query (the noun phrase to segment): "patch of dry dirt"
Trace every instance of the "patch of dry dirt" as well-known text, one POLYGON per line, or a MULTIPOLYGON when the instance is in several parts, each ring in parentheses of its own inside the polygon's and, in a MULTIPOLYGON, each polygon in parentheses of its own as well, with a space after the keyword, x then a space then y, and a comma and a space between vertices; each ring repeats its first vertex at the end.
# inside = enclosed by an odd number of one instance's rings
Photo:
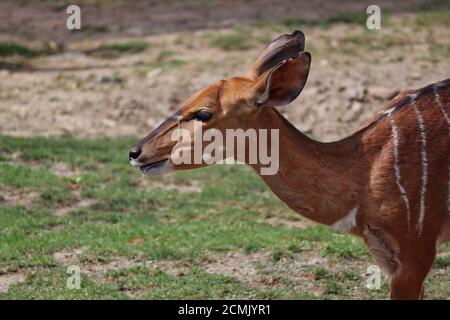
POLYGON ((235 277, 242 281, 248 281, 257 275, 257 266, 268 261, 270 254, 267 252, 260 252, 249 254, 245 254, 231 251, 225 255, 212 255, 206 260, 204 262, 202 266, 208 273, 217 274, 235 277))
MULTIPOLYGON (((332 259, 321 257, 318 252, 303 252, 294 254, 290 256, 285 256, 275 262, 270 251, 261 251, 249 254, 233 251, 224 254, 212 253, 205 259, 196 263, 183 263, 165 260, 143 261, 138 258, 134 259, 117 256, 112 257, 109 262, 103 263, 94 259, 81 262, 78 258, 88 249, 85 247, 55 252, 53 256, 58 264, 65 267, 72 265, 79 265, 83 274, 97 281, 108 282, 107 272, 114 270, 123 270, 136 267, 143 267, 151 271, 161 270, 166 273, 173 276, 182 276, 188 273, 189 268, 196 266, 202 268, 210 274, 230 276, 235 277, 241 282, 254 287, 262 288, 267 287, 292 288, 309 292, 320 297, 325 291, 327 281, 321 281, 323 276, 333 276, 335 281, 339 281, 339 277, 344 277, 349 270, 362 277, 366 277, 367 262, 355 261, 340 262, 338 270, 336 267, 336 262, 332 259), (324 275, 317 274, 317 269, 326 270, 324 275)), ((131 290, 124 288, 124 292, 131 297, 139 297, 146 290, 131 290)), ((351 288, 353 298, 363 296, 364 287, 351 288)))
MULTIPOLYGON (((325 270, 325 277, 330 276, 335 277, 334 281, 339 281, 339 277, 345 277, 345 273, 350 271, 363 278, 366 277, 365 271, 368 267, 367 262, 355 261, 340 261, 337 268, 335 259, 322 257, 318 252, 303 252, 294 254, 290 256, 285 256, 274 262, 270 253, 265 251, 255 253, 245 254, 238 252, 230 252, 226 254, 213 254, 200 264, 210 274, 231 276, 235 277, 241 281, 255 287, 263 288, 266 287, 275 287, 284 288, 289 287, 319 296, 323 295, 326 289, 327 281, 321 281, 323 276, 317 273, 317 270, 325 270)), ((365 289, 362 284, 360 287, 351 288, 351 297, 356 298, 364 296, 363 292, 365 289)))
POLYGON ((68 163, 59 161, 60 162, 56 162, 52 163, 50 170, 57 176, 62 177, 68 177, 75 176, 80 174, 79 170, 77 170, 71 167, 68 163))
MULTIPOLYGON (((0 5, 0 39, 14 39, 24 41, 44 41, 69 42, 82 39, 87 37, 102 38, 109 36, 133 37, 208 29, 228 28, 261 22, 291 18, 300 19, 308 21, 327 18, 342 14, 350 14, 356 12, 365 12, 366 8, 374 2, 368 0, 343 0, 337 1, 313 0, 232 0, 210 0, 206 1, 192 0, 133 0, 131 6, 128 0, 76 0, 82 11, 82 26, 86 32, 71 32, 65 27, 66 7, 74 2, 63 0, 46 0, 42 1, 28 0, 1 0, 0 5)), ((426 5, 430 9, 436 9, 445 8, 445 3, 439 2, 432 3, 428 0, 416 0, 400 1, 378 0, 377 4, 384 10, 395 13, 412 12, 426 5)))
MULTIPOLYGON (((290 28, 253 28, 249 36, 251 45, 249 49, 227 51, 211 47, 209 43, 210 32, 180 33, 149 36, 140 38, 152 45, 142 53, 122 55, 115 59, 107 59, 86 54, 87 48, 95 48, 102 44, 100 40, 85 39, 69 43, 71 50, 58 54, 36 58, 31 63, 35 69, 14 72, 3 70, 0 74, 0 134, 19 136, 47 136, 67 134, 77 137, 130 136, 143 137, 162 120, 175 111, 186 98, 209 83, 245 73, 251 65, 266 42, 284 32, 291 32, 290 28), (171 65, 176 60, 184 63, 171 65)), ((290 105, 280 109, 290 121, 303 131, 317 139, 325 141, 335 140, 348 135, 379 110, 397 92, 402 89, 420 87, 447 78, 450 56, 444 54, 435 59, 430 50, 442 50, 449 45, 450 29, 439 24, 433 27, 433 32, 425 28, 418 30, 409 16, 391 17, 392 25, 378 31, 380 36, 371 40, 373 44, 367 43, 363 26, 336 24, 329 28, 302 27, 306 35, 306 50, 311 51, 313 60, 308 81, 301 95, 290 105), (377 45, 381 49, 369 49, 377 45)), ((216 30, 214 36, 229 34, 231 30, 216 30)))
MULTIPOLYGON (((60 265, 66 267, 72 265, 80 265, 81 273, 98 281, 107 281, 106 276, 106 272, 114 270, 122 270, 137 267, 144 267, 149 269, 150 271, 159 269, 170 275, 177 276, 181 276, 187 272, 187 267, 172 261, 162 260, 152 261, 154 260, 144 261, 137 259, 130 259, 125 257, 117 256, 112 257, 108 262, 103 263, 95 259, 81 262, 79 258, 89 248, 85 247, 55 252, 53 256, 56 262, 60 265)), ((129 291, 131 296, 137 296, 138 292, 129 291)))
POLYGON ((68 215, 71 212, 76 210, 89 208, 91 205, 95 203, 95 200, 91 199, 82 199, 69 206, 56 209, 57 210, 53 211, 53 215, 56 216, 60 217, 68 215))
POLYGON ((0 293, 4 293, 8 292, 9 288, 13 285, 18 284, 16 283, 22 282, 26 280, 26 275, 23 273, 18 272, 16 273, 9 273, 1 275, 0 276, 0 293))
POLYGON ((236 252, 230 252, 225 255, 221 255, 215 254, 208 258, 201 266, 209 273, 220 275, 233 276, 243 282, 255 287, 284 287, 286 281, 296 281, 302 284, 299 290, 307 290, 317 295, 322 294, 323 290, 320 283, 314 280, 314 276, 307 267, 318 265, 324 265, 328 262, 325 258, 317 257, 304 259, 303 255, 299 255, 289 258, 283 258, 275 262, 271 258, 271 254, 265 251, 248 254, 236 252))
POLYGON ((290 219, 282 219, 281 217, 275 216, 277 217, 271 217, 266 219, 262 219, 257 222, 262 222, 267 223, 274 226, 285 226, 289 228, 297 228, 301 229, 314 225, 314 223, 306 219, 300 219, 296 220, 290 219))
POLYGON ((176 191, 180 193, 199 193, 203 190, 200 181, 195 180, 191 180, 188 184, 182 183, 167 183, 163 184, 163 183, 156 182, 150 179, 141 179, 139 182, 139 186, 147 190, 160 189, 170 191, 176 191))
POLYGON ((164 190, 172 190, 176 191, 180 193, 198 193, 202 191, 202 187, 200 185, 199 181, 193 180, 189 185, 185 184, 162 184, 158 183, 153 186, 155 188, 160 188, 164 190))
POLYGON ((103 278, 106 271, 111 270, 127 269, 138 265, 138 262, 121 257, 113 257, 110 262, 105 263, 101 263, 97 261, 89 261, 81 262, 79 259, 80 255, 86 252, 87 247, 83 247, 81 248, 69 249, 56 252, 52 255, 57 263, 62 266, 79 265, 83 273, 96 278, 103 278))
POLYGON ((34 202, 39 198, 39 193, 27 188, 23 188, 19 189, 7 186, 4 186, 0 191, 0 205, 5 206, 15 206, 17 205, 22 206, 28 209, 32 207, 34 202))

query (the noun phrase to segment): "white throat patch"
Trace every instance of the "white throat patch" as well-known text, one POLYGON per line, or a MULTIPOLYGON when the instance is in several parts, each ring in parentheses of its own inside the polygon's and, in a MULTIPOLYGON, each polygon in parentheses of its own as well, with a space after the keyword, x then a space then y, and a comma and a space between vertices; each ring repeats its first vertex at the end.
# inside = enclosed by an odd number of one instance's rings
POLYGON ((333 228, 340 231, 349 231, 356 226, 356 218, 358 210, 355 206, 344 218, 343 218, 339 220, 332 225, 333 228))

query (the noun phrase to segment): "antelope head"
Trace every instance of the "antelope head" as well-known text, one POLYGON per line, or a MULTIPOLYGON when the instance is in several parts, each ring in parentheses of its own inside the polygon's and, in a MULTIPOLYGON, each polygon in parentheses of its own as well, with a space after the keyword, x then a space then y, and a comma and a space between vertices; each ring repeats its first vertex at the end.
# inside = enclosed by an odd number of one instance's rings
MULTIPOLYGON (((237 129, 260 128, 259 117, 263 110, 288 104, 296 98, 302 90, 306 82, 309 70, 311 57, 309 53, 303 51, 304 47, 304 36, 302 32, 296 30, 295 33, 282 35, 267 45, 246 75, 241 77, 235 77, 212 84, 196 93, 184 102, 178 111, 167 119, 132 148, 129 153, 130 164, 139 167, 142 172, 148 174, 158 174, 172 170, 189 169, 209 165, 208 161, 202 158, 200 162, 190 163, 173 161, 173 155, 179 150, 190 153, 192 159, 196 157, 196 133, 199 129, 203 132, 213 129, 225 135, 226 129, 237 129), (191 139, 180 143, 180 138, 190 134, 191 139)), ((205 142, 201 140, 202 147, 205 147, 205 142)), ((226 144, 221 147, 226 150, 226 144)))

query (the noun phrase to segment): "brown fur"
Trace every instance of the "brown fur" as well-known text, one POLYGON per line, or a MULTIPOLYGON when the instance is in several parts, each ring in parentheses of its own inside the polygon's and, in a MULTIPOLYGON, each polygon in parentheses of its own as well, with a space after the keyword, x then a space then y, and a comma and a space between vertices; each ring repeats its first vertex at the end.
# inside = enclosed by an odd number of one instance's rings
MULTIPOLYGON (((258 105, 257 101, 267 89, 267 81, 273 81, 270 85, 283 88, 283 97, 277 94, 270 94, 273 104, 299 95, 299 74, 288 67, 289 62, 295 67, 305 55, 284 61, 266 61, 264 57, 271 57, 266 48, 256 66, 249 72, 247 77, 237 77, 209 86, 186 101, 177 114, 181 117, 180 124, 191 129, 190 117, 203 108, 213 113, 212 118, 203 124, 204 129, 215 128, 224 132, 228 128, 280 129, 280 166, 277 174, 261 177, 275 194, 293 210, 316 222, 331 225, 344 218, 353 208, 357 208, 356 225, 350 232, 363 238, 376 260, 391 276, 390 292, 393 299, 416 299, 422 297, 423 282, 435 258, 436 244, 450 240, 450 216, 447 212, 450 144, 447 124, 429 88, 402 92, 384 107, 382 111, 363 125, 360 129, 348 138, 332 143, 323 143, 312 140, 292 126, 275 108, 258 105), (417 227, 421 180, 421 142, 416 114, 408 100, 410 94, 417 94, 415 104, 422 114, 426 130, 428 166, 428 180, 425 198, 425 214, 422 232, 420 236, 417 227), (393 142, 391 134, 391 123, 382 112, 398 105, 403 105, 390 115, 397 125, 399 139, 398 158, 402 176, 402 183, 408 195, 410 206, 410 226, 407 222, 405 205, 396 182, 394 167, 393 142), (271 80, 266 78, 270 72, 258 72, 266 69, 260 65, 278 66, 283 62, 287 71, 271 80)), ((169 156, 174 144, 170 139, 171 131, 177 127, 174 119, 161 127, 140 142, 143 152, 138 160, 144 163, 154 161, 169 156)), ((450 103, 450 86, 441 86, 438 90, 443 105, 447 111, 450 103)), ((175 170, 196 168, 203 165, 184 165, 174 166, 175 170)), ((284 43, 278 39, 272 49, 279 49, 284 43)), ((306 82, 307 70, 300 70, 306 82)), ((259 174, 259 165, 252 165, 259 174)), ((292 56, 292 47, 289 48, 288 56, 292 56)), ((289 36, 280 39, 289 42, 289 36)))

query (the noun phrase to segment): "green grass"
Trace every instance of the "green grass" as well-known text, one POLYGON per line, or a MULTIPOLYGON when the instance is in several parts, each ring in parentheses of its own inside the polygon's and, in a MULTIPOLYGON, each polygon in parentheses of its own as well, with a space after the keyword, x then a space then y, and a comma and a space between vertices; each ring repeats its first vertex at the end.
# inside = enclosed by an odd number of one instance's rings
POLYGON ((49 41, 51 42, 45 42, 36 47, 32 48, 17 43, 11 42, 0 42, 0 58, 16 58, 27 59, 36 57, 44 55, 49 55, 62 52, 64 49, 62 45, 56 43, 49 41))
POLYGON ((450 10, 445 10, 441 11, 431 11, 418 13, 415 18, 415 23, 420 26, 423 27, 429 27, 438 24, 444 25, 448 25, 448 24, 450 20, 450 10))
POLYGON ((162 50, 158 55, 153 63, 146 64, 142 64, 136 67, 135 71, 137 75, 141 77, 146 76, 149 71, 158 68, 166 70, 180 68, 184 66, 189 63, 189 61, 173 58, 174 52, 169 50, 162 50))
POLYGON ((0 57, 17 56, 19 56, 29 58, 34 57, 40 54, 40 51, 23 46, 16 43, 8 42, 6 43, 0 43, 0 57))
MULTIPOLYGON (((368 55, 367 51, 384 51, 396 48, 403 50, 407 50, 419 43, 427 44, 429 53, 423 59, 446 59, 449 55, 449 46, 439 38, 434 29, 435 27, 440 28, 447 26, 450 16, 450 11, 433 12, 429 12, 421 12, 404 18, 400 21, 396 21, 388 16, 385 17, 382 22, 383 29, 375 31, 365 28, 365 23, 361 24, 359 29, 355 28, 354 32, 348 34, 338 39, 340 45, 334 46, 325 45, 321 50, 338 52, 350 56, 366 57, 368 55), (426 36, 420 37, 414 36, 409 30, 412 29, 416 32, 421 32, 426 33, 426 36)), ((328 44, 337 39, 332 36, 322 36, 328 44)), ((314 52, 318 48, 310 47, 310 50, 314 52)))
POLYGON ((305 26, 320 27, 329 27, 334 24, 338 23, 357 24, 361 25, 365 25, 368 15, 363 13, 341 13, 343 14, 338 14, 325 19, 306 19, 292 18, 288 17, 280 20, 281 25, 288 27, 300 26, 301 25, 305 26))
MULTIPOLYGON (((363 13, 354 12, 352 13, 342 13, 323 19, 308 19, 294 18, 288 17, 282 19, 278 22, 282 25, 290 28, 303 26, 320 27, 328 28, 335 24, 339 23, 359 25, 365 27, 367 19, 369 15, 363 12, 363 13)), ((429 27, 436 24, 448 24, 450 11, 448 9, 440 10, 436 10, 436 7, 443 6, 446 0, 432 0, 422 6, 421 10, 415 14, 415 22, 419 25, 429 27)), ((382 11, 382 26, 385 27, 390 25, 391 12, 382 11)))
POLYGON ((252 40, 252 35, 249 29, 241 28, 237 28, 226 34, 217 33, 208 35, 205 36, 209 39, 209 46, 214 48, 218 48, 226 51, 237 50, 245 50, 253 47, 252 40))
POLYGON ((420 8, 421 11, 435 11, 440 8, 445 7, 443 8, 448 7, 448 1, 446 0, 428 0, 421 5, 420 8))
POLYGON ((129 42, 115 43, 114 43, 106 45, 102 45, 100 49, 111 50, 116 51, 120 53, 129 52, 140 52, 148 48, 148 43, 141 41, 127 41, 129 42))
MULTIPOLYGON (((175 298, 208 299, 215 298, 308 299, 365 298, 376 299, 385 298, 387 293, 386 280, 380 290, 365 289, 366 268, 374 263, 361 240, 342 233, 337 233, 324 226, 314 225, 299 229, 280 224, 270 224, 268 217, 286 221, 297 219, 296 215, 277 199, 251 170, 244 166, 215 166, 199 170, 181 172, 158 178, 142 178, 137 170, 128 166, 127 151, 136 139, 77 140, 70 138, 16 138, 0 136, 0 278, 18 273, 24 275, 26 279, 11 286, 7 292, 0 293, 0 299, 78 299, 129 298, 156 299, 175 298), (81 289, 68 289, 66 267, 74 264, 82 268, 81 289), (232 262, 236 270, 252 267, 255 271, 247 276, 221 267, 232 262), (175 187, 195 185, 202 187, 199 191, 180 192, 175 187), (55 163, 66 163, 69 171, 63 175, 54 169, 55 163), (66 215, 54 215, 65 208, 66 215)), ((448 276, 450 266, 447 255, 438 258, 427 285, 428 298, 448 298, 450 290, 448 276)), ((446 245, 440 251, 449 253, 450 246, 446 245)))
POLYGON ((86 54, 92 54, 100 56, 103 58, 116 58, 124 54, 133 54, 141 52, 145 50, 151 46, 148 42, 135 40, 136 41, 129 41, 103 44, 96 48, 87 51, 86 54))

